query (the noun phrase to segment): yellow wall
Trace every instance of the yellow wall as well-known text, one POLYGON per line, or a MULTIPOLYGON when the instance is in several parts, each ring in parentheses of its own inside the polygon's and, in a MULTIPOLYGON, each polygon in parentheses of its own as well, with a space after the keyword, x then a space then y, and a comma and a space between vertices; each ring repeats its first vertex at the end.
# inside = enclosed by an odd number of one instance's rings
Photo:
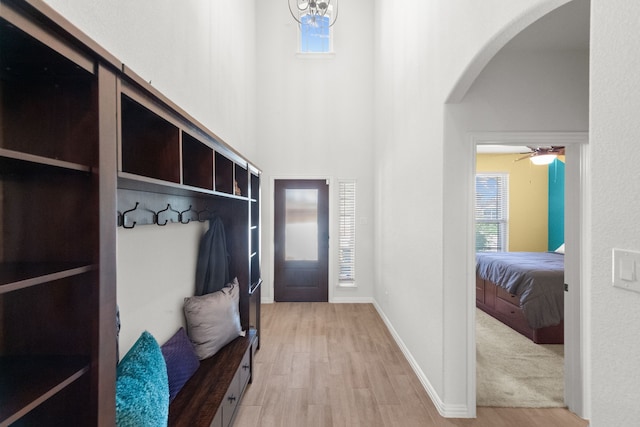
POLYGON ((524 155, 521 154, 477 154, 477 172, 486 172, 509 173, 509 234, 508 251, 528 251, 532 252, 547 251, 548 239, 548 166, 535 166, 528 160, 514 161, 524 155))

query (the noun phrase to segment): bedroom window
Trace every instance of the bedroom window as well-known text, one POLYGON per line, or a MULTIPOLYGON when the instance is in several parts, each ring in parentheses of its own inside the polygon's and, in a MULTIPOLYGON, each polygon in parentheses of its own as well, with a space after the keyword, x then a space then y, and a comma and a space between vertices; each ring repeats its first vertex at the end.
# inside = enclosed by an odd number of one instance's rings
POLYGON ((339 286, 346 287, 355 287, 355 255, 356 233, 356 182, 352 180, 341 180, 339 183, 339 203, 338 207, 339 211, 339 286))
POLYGON ((476 252, 499 252, 507 250, 508 216, 508 174, 476 174, 476 204, 475 208, 476 228, 476 252))

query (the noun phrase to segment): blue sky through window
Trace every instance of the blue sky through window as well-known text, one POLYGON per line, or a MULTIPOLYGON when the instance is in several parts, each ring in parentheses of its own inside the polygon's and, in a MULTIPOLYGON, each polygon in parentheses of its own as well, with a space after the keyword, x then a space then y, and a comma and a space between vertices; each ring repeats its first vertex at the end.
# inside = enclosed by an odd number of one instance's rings
POLYGON ((307 14, 301 17, 301 25, 300 29, 301 35, 301 52, 318 52, 323 53, 330 52, 330 29, 329 24, 330 20, 329 16, 315 16, 307 14))

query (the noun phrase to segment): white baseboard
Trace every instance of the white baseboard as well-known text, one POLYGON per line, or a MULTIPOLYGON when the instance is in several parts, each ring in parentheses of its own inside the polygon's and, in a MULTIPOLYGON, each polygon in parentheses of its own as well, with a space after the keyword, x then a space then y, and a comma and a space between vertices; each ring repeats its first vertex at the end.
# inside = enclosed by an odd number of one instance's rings
MULTIPOLYGON (((328 302, 333 303, 360 303, 367 304, 365 303, 374 304, 374 299, 370 297, 337 297, 328 302)), ((261 298, 261 304, 271 304, 276 302, 271 298, 261 298)))
POLYGON ((373 304, 382 319, 399 347, 412 368, 417 377, 434 404, 440 415, 446 418, 469 418, 469 413, 467 405, 446 405, 428 379, 410 352, 377 302, 374 299, 373 304))
POLYGON ((374 299, 370 297, 335 297, 331 299, 330 303, 360 303, 367 304, 365 303, 374 304, 374 299))

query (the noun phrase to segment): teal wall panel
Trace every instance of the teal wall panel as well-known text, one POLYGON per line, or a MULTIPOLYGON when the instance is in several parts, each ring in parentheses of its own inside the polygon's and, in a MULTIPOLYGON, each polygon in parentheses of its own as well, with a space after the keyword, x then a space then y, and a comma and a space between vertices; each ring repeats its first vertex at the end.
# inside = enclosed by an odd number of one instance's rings
POLYGON ((553 251, 564 242, 564 199, 565 177, 565 163, 556 159, 553 163, 548 166, 548 194, 549 198, 548 219, 548 250, 553 251))

